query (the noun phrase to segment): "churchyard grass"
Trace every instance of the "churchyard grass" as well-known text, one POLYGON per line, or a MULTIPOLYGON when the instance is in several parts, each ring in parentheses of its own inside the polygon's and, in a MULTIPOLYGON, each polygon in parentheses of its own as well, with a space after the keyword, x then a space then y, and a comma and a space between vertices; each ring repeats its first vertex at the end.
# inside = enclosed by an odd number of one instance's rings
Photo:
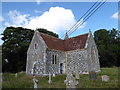
MULTIPOLYGON (((112 67, 114 68, 101 68, 101 72, 99 73, 97 73, 98 79, 99 80, 89 80, 89 76, 87 75, 80 75, 80 79, 76 80, 79 81, 79 84, 75 87, 80 88, 118 88, 118 68, 116 67, 112 67), (111 79, 107 82, 103 82, 101 79, 102 74, 103 75, 108 75, 110 78, 111 79)), ((24 72, 19 72, 16 78, 15 75, 16 74, 10 73, 4 73, 3 75, 3 79, 2 88, 33 88, 33 82, 32 78, 33 80, 32 76, 24 74, 26 73, 24 72)), ((66 77, 66 75, 57 75, 54 77, 52 77, 52 83, 50 84, 48 84, 48 79, 47 75, 46 77, 41 77, 37 76, 36 78, 38 79, 38 88, 64 88, 66 87, 64 81, 66 77)))

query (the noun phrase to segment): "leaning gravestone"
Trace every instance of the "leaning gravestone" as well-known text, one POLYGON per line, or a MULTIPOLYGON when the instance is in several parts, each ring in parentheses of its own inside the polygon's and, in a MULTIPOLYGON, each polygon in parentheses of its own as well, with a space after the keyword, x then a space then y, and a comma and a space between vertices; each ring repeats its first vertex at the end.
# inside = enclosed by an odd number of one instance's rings
POLYGON ((34 84, 34 88, 37 88, 38 81, 35 77, 34 75, 33 80, 34 84))
POLYGON ((109 81, 109 76, 105 75, 103 75, 101 76, 102 80, 103 81, 107 81, 105 82, 109 81))
POLYGON ((90 72, 89 73, 89 79, 92 80, 97 80, 97 76, 96 72, 92 71, 90 72))

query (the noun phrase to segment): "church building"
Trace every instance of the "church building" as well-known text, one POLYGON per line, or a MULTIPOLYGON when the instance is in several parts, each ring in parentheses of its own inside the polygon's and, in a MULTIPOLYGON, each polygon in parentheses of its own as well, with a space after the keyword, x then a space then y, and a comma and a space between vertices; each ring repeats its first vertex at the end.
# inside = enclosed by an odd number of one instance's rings
POLYGON ((49 73, 54 74, 66 74, 68 70, 74 73, 78 72, 79 74, 83 74, 91 72, 91 71, 98 72, 100 71, 100 67, 98 55, 98 51, 93 37, 91 32, 85 34, 70 38, 68 38, 67 33, 64 40, 48 35, 40 32, 36 30, 34 34, 31 42, 27 52, 26 72, 27 74, 44 75, 48 75, 49 73))

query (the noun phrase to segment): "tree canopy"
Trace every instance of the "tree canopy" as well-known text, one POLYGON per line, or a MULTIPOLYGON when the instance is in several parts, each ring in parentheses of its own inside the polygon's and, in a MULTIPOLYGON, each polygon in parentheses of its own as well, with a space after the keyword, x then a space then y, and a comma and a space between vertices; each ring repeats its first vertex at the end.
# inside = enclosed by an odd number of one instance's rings
POLYGON ((103 67, 104 67, 119 66, 120 64, 119 59, 120 61, 120 56, 119 58, 120 54, 120 31, 117 30, 113 28, 114 29, 110 30, 101 29, 94 32, 94 37, 96 44, 98 48, 99 55, 100 57, 99 56, 100 61, 100 65, 103 67))

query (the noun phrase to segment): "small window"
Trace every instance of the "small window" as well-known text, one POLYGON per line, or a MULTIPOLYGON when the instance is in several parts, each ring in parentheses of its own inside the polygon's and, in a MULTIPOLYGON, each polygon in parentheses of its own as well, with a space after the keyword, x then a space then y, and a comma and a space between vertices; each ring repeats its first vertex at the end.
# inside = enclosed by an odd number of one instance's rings
POLYGON ((52 64, 57 64, 57 55, 52 55, 52 64))
POLYGON ((55 64, 57 64, 57 55, 55 55, 55 64))
POLYGON ((54 64, 54 55, 52 55, 52 64, 54 64))
POLYGON ((34 48, 37 49, 37 44, 35 44, 34 48))

